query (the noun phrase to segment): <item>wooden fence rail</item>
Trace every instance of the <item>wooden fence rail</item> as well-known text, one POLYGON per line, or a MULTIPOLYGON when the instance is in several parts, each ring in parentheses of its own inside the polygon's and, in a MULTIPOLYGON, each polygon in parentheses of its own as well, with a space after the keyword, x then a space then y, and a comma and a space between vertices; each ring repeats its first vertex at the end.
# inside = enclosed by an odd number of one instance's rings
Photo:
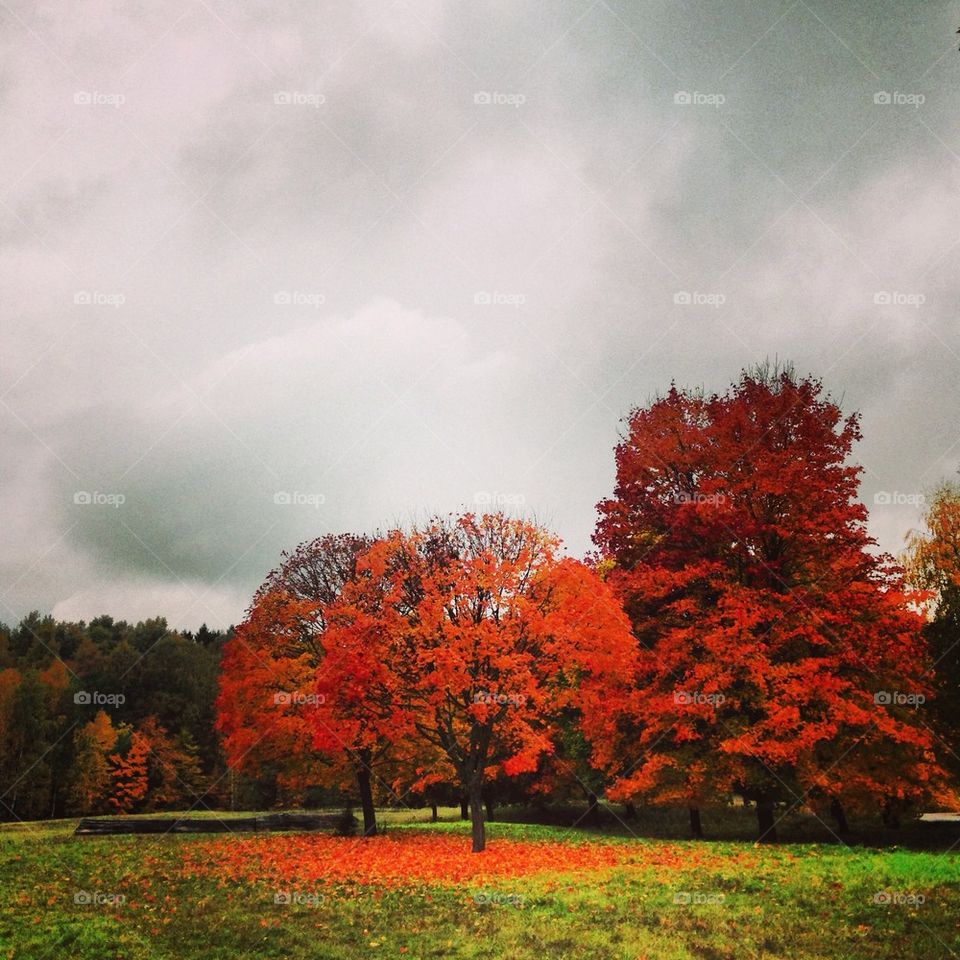
MULTIPOLYGON (((180 833, 236 833, 286 831, 313 831, 342 829, 344 825, 343 814, 272 814, 265 816, 217 819, 213 818, 180 818, 172 817, 140 818, 80 819, 74 835, 153 834, 180 833)), ((353 825, 358 823, 353 817, 353 825)))

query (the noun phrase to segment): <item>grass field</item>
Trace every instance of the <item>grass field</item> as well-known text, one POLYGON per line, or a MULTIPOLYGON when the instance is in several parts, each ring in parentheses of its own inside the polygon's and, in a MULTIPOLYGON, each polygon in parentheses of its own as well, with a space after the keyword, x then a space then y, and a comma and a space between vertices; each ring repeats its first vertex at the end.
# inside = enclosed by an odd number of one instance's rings
MULTIPOLYGON (((672 837, 680 820, 653 819, 649 837, 629 836, 621 825, 597 832, 502 822, 490 823, 488 851, 471 856, 467 828, 445 810, 440 824, 418 822, 419 812, 385 815, 386 835, 370 840, 303 834, 74 838, 74 821, 0 826, 0 957, 30 960, 234 960, 238 958, 350 958, 374 956, 426 958, 665 958, 924 958, 960 957, 960 856, 949 850, 957 825, 923 824, 905 830, 900 847, 849 846, 812 842, 760 847, 733 836, 750 825, 730 817, 715 826, 716 834, 731 838, 696 843, 672 837)), ((794 823, 801 836, 816 833, 816 824, 794 823)))

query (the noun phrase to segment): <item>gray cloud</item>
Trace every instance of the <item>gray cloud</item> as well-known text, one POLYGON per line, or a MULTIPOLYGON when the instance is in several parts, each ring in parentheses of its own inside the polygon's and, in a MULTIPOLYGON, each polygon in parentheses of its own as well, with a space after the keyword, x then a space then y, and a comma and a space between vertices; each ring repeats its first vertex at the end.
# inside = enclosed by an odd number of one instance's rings
POLYGON ((951 110, 958 69, 950 5, 786 2, 668 4, 487 2, 465 6, 437 1, 302 7, 296 4, 12 5, 0 12, 4 70, 0 83, 0 229, 4 348, 0 356, 0 490, 6 542, 0 565, 0 618, 13 619, 34 606, 66 616, 167 614, 174 623, 230 622, 282 548, 330 529, 373 529, 430 510, 502 500, 548 520, 578 553, 588 546, 596 502, 610 490, 619 417, 672 380, 720 389, 746 364, 777 354, 816 374, 864 418, 864 494, 882 547, 896 551, 919 513, 915 497, 960 463, 956 242, 960 210, 960 147, 951 110))

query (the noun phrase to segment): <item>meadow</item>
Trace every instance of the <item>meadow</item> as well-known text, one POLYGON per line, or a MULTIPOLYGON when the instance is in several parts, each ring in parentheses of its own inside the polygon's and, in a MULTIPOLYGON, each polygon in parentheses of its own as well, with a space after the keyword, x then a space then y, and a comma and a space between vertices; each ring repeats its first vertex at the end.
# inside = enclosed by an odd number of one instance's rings
POLYGON ((960 955, 960 855, 950 848, 960 837, 957 824, 906 824, 895 839, 860 831, 857 845, 839 844, 815 818, 794 817, 782 825, 786 843, 760 846, 747 840, 753 823, 745 811, 707 819, 708 841, 683 840, 681 811, 644 816, 633 826, 611 818, 602 830, 498 821, 488 824, 490 845, 482 855, 469 853, 469 826, 443 808, 436 824, 425 811, 383 812, 384 835, 370 839, 311 834, 73 837, 74 820, 0 826, 0 957, 22 960, 206 960, 388 957, 622 960, 701 958, 943 958, 960 955))

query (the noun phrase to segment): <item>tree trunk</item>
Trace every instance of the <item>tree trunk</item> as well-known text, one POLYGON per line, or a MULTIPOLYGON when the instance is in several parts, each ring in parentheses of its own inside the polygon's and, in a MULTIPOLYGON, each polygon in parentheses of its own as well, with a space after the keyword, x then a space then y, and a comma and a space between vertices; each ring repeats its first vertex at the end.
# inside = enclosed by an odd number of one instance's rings
POLYGON ((833 798, 831 802, 830 812, 836 823, 838 832, 842 836, 849 834, 849 828, 844 809, 839 799, 833 798))
POLYGON ((437 822, 438 818, 438 810, 437 803, 433 802, 435 803, 431 803, 431 822, 437 822))
POLYGON ((376 819, 372 793, 370 768, 362 763, 357 767, 356 774, 363 816, 363 835, 367 837, 375 836, 377 832, 376 819))
POLYGON ((623 817, 627 820, 637 820, 637 813, 635 805, 632 803, 626 803, 624 807, 625 812, 623 817))
POLYGON ((757 800, 756 804, 758 823, 758 840, 762 843, 777 843, 777 836, 774 815, 774 805, 771 799, 765 798, 757 800))
POLYGON ((689 807, 689 815, 691 836, 696 839, 703 839, 704 836, 702 826, 700 811, 698 807, 689 807))
POLYGON ((474 773, 471 778, 468 794, 471 817, 472 852, 477 853, 482 852, 485 848, 485 831, 482 792, 482 774, 474 773))
POLYGON ((470 819, 469 812, 469 803, 467 795, 460 798, 460 818, 464 821, 470 819))
POLYGON ((588 791, 587 795, 588 803, 588 808, 586 816, 587 822, 593 825, 597 824, 600 818, 599 814, 598 797, 594 792, 588 791))
POLYGON ((488 794, 485 800, 486 816, 487 821, 492 821, 496 818, 494 817, 495 809, 495 802, 492 795, 488 794))

